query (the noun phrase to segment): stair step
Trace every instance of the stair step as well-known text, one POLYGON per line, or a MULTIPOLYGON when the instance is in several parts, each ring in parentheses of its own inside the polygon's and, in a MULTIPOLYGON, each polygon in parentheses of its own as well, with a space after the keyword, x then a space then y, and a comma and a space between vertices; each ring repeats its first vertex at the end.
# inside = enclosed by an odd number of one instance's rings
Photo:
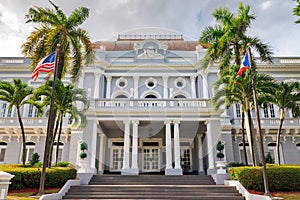
POLYGON ((245 198, 237 191, 235 187, 220 185, 216 185, 211 176, 197 175, 174 176, 154 175, 124 176, 118 175, 95 175, 88 185, 72 186, 63 199, 85 200, 86 199, 124 199, 122 200, 131 199, 143 199, 145 200, 156 199, 185 200, 183 199, 192 200, 245 200, 245 198))

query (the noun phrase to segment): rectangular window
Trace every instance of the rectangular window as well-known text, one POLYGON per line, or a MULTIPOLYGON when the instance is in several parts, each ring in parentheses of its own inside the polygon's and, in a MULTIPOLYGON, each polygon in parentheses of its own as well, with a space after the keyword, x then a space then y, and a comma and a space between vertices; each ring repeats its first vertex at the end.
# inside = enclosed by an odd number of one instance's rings
POLYGON ((33 115, 33 105, 30 104, 29 107, 28 113, 27 117, 31 118, 33 115))
POLYGON ((265 109, 264 107, 264 118, 269 118, 269 114, 267 106, 265 109))
POLYGON ((297 146, 298 158, 299 163, 300 161, 300 145, 298 148, 297 146))
POLYGON ((240 106, 239 104, 235 104, 236 108, 236 117, 239 118, 241 117, 241 113, 240 106))
POLYGON ((5 117, 6 111, 7 103, 3 103, 2 105, 1 112, 1 117, 5 117))
POLYGON ((274 105, 272 104, 268 105, 270 106, 270 114, 271 118, 275 118, 275 116, 274 105))
POLYGON ((5 157, 6 149, 5 147, 0 147, 0 162, 4 162, 5 157))

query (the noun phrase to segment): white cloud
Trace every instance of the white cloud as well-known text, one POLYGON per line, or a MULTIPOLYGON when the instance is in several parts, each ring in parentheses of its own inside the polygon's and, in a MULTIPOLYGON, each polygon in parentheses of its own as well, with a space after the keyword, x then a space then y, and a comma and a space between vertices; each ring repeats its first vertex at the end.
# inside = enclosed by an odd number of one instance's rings
POLYGON ((261 9, 263 10, 267 10, 272 4, 271 0, 268 0, 262 3, 261 4, 261 9))

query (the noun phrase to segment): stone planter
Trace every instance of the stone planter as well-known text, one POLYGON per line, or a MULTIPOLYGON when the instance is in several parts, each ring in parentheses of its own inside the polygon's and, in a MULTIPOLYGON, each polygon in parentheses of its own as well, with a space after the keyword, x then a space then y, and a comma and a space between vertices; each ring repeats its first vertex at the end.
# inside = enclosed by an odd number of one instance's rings
POLYGON ((225 170, 226 164, 226 162, 224 161, 216 161, 217 173, 218 174, 226 174, 226 168, 225 170))

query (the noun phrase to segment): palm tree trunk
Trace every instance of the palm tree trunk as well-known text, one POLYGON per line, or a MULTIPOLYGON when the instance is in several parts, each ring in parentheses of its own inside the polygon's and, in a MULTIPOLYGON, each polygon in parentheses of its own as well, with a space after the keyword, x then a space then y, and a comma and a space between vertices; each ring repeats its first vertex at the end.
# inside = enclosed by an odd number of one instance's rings
POLYGON ((280 145, 280 137, 283 123, 285 115, 284 108, 281 108, 280 110, 281 112, 280 117, 280 121, 279 128, 277 134, 276 149, 276 154, 278 162, 278 166, 279 165, 281 164, 280 157, 279 147, 280 145))
POLYGON ((245 165, 248 166, 248 161, 246 148, 245 143, 245 127, 244 129, 245 115, 243 111, 242 112, 242 135, 243 149, 244 157, 245 161, 245 165))
POLYGON ((23 123, 21 117, 20 109, 21 108, 17 107, 16 106, 18 118, 19 124, 21 128, 22 138, 22 163, 24 167, 26 163, 26 153, 25 155, 26 149, 26 141, 24 128, 23 123))
POLYGON ((56 122, 55 128, 52 139, 51 140, 50 148, 49 149, 49 153, 48 166, 50 169, 52 161, 53 148, 57 132, 59 125, 59 121, 60 119, 58 115, 56 122))
POLYGON ((57 167, 58 161, 59 147, 60 138, 62 130, 63 118, 63 113, 62 111, 60 118, 60 126, 58 136, 56 150, 56 159, 55 164, 57 167))
POLYGON ((245 101, 244 110, 246 126, 246 132, 249 144, 249 145, 253 166, 257 166, 259 162, 258 152, 257 148, 257 144, 255 140, 254 141, 253 133, 254 127, 250 111, 249 101, 245 101))

